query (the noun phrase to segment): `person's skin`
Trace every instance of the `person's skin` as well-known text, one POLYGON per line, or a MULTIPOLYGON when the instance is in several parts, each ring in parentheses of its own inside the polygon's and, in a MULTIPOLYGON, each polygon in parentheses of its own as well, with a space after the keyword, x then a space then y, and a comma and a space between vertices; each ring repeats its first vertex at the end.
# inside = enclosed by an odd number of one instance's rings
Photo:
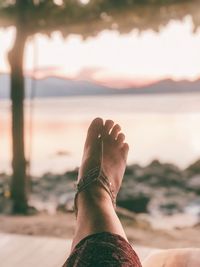
POLYGON ((199 267, 200 265, 200 249, 196 248, 186 248, 184 249, 174 249, 164 250, 160 252, 156 252, 151 255, 144 261, 142 266, 145 267, 199 267))
MULTIPOLYGON (((88 130, 87 137, 85 143, 82 161, 78 176, 78 181, 88 173, 88 171, 101 164, 102 148, 102 141, 103 143, 103 168, 104 172, 112 184, 115 194, 117 194, 120 188, 126 166, 126 162, 129 148, 127 143, 124 143, 125 137, 123 133, 120 133, 121 129, 119 125, 114 123, 112 120, 106 120, 104 125, 102 118, 96 118, 91 124, 88 130)), ((120 235, 127 240, 126 236, 120 221, 116 213, 110 196, 102 186, 93 183, 83 191, 78 194, 77 201, 78 212, 77 215, 77 222, 75 232, 75 234, 72 245, 72 250, 78 243, 81 240, 85 237, 92 234, 102 232, 108 232, 120 235)))

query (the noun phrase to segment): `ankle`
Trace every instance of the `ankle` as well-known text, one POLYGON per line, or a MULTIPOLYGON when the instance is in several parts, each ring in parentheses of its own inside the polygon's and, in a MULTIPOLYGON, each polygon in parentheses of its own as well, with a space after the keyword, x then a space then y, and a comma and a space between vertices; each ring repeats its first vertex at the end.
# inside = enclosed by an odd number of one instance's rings
POLYGON ((92 185, 91 185, 86 189, 80 192, 77 197, 76 203, 78 210, 88 210, 89 212, 94 209, 102 209, 109 208, 109 209, 113 207, 114 209, 113 204, 111 198, 104 188, 98 185, 94 184, 92 185))

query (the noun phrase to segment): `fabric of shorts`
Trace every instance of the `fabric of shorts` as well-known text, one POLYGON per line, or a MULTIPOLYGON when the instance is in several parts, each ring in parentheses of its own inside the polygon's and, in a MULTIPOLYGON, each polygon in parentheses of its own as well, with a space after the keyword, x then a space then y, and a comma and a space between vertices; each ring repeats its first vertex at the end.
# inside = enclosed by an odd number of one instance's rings
POLYGON ((90 235, 81 240, 76 246, 63 266, 64 267, 142 267, 139 259, 136 253, 131 246, 124 238, 119 235, 107 232, 101 232, 103 233, 98 233, 90 235))

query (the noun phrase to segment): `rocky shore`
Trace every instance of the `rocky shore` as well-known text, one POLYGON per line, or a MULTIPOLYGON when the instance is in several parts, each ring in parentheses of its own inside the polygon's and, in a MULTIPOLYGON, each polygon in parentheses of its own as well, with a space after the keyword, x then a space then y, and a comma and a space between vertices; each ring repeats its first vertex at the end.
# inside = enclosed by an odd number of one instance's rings
MULTIPOLYGON (((158 160, 154 160, 147 167, 142 167, 136 164, 127 167, 121 190, 120 191, 118 197, 117 205, 136 213, 151 213, 149 214, 159 213, 169 215, 176 213, 190 212, 200 216, 200 159, 187 168, 183 170, 172 164, 159 162, 158 160)), ((50 213, 54 213, 57 211, 72 211, 73 207, 74 189, 74 183, 76 179, 78 170, 69 171, 61 175, 57 175, 52 173, 47 173, 40 177, 32 177, 30 189, 30 205, 39 211, 47 211, 50 213)), ((10 207, 10 177, 7 175, 2 173, 0 176, 0 213, 9 213, 10 207)))

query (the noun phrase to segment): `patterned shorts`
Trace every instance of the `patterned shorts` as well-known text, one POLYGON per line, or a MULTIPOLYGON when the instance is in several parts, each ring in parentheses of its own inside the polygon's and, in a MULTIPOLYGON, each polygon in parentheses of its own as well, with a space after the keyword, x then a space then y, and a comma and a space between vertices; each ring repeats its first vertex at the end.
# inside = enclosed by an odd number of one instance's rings
POLYGON ((76 246, 63 266, 64 267, 142 267, 139 259, 137 255, 128 242, 122 237, 118 235, 107 232, 103 232, 91 235, 90 235, 80 241, 76 246))

